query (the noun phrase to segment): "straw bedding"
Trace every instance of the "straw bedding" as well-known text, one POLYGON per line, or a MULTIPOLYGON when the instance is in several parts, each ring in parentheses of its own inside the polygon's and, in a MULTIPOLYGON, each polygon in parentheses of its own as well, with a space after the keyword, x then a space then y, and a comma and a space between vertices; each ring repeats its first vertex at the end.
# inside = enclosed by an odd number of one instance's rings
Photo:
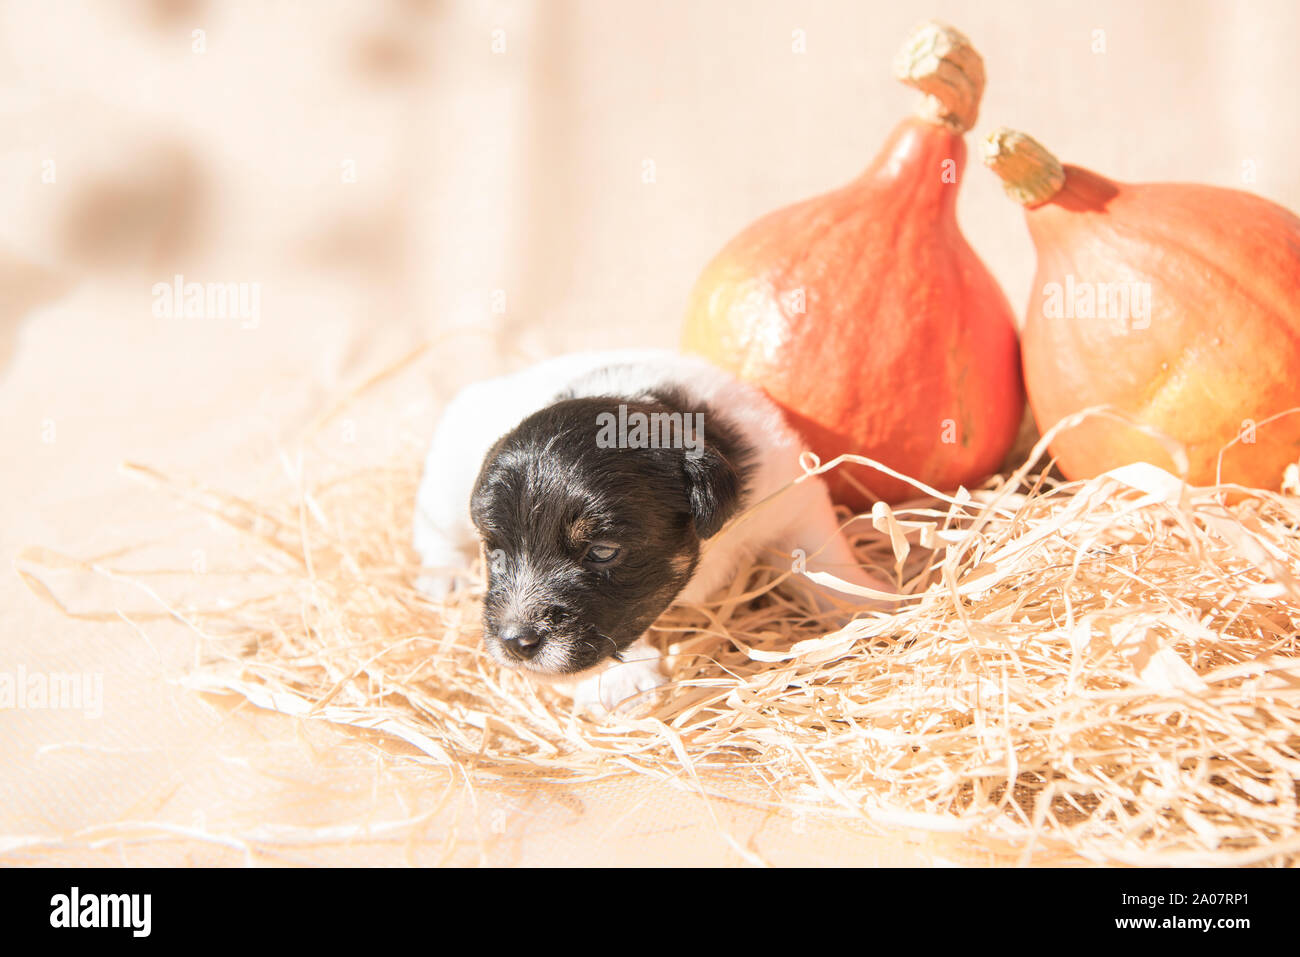
POLYGON ((786 555, 763 556, 707 607, 671 609, 651 634, 668 655, 671 685, 603 721, 576 714, 561 692, 499 668, 481 651, 478 597, 473 591, 433 603, 416 591, 409 527, 421 449, 265 506, 135 467, 244 534, 252 568, 276 583, 259 598, 218 613, 177 608, 204 636, 210 659, 186 679, 194 689, 241 694, 258 706, 359 729, 390 751, 397 738, 406 761, 433 763, 486 786, 580 780, 627 773, 650 775, 707 793, 731 792, 742 781, 777 808, 826 808, 885 826, 952 832, 1034 863, 1080 861, 1138 864, 1294 864, 1300 857, 1300 481, 1293 466, 1281 493, 1239 489, 1191 489, 1153 466, 1137 465, 1086 482, 1064 483, 1044 467, 1045 439, 1020 469, 975 491, 945 497, 919 486, 916 501, 859 517, 846 526, 863 561, 893 576, 906 596, 895 613, 866 612, 846 626, 816 617, 786 555))

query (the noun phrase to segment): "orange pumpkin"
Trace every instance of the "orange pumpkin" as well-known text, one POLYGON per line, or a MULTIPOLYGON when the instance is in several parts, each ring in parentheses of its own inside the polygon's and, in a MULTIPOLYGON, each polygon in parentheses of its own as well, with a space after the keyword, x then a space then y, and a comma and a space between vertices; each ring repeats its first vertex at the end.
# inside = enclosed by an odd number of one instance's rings
MULTIPOLYGON (((1016 436, 1024 405, 1014 316, 1000 288, 959 231, 954 207, 967 156, 962 134, 975 122, 984 80, 982 60, 964 36, 943 24, 927 23, 914 33, 896 63, 899 77, 928 95, 920 113, 898 124, 871 167, 848 186, 766 215, 736 236, 702 272, 689 302, 683 345, 765 389, 824 462, 843 453, 862 454, 931 485, 948 489, 982 480, 997 468, 1016 436)), ((895 502, 918 494, 911 486, 864 466, 844 465, 827 475, 835 499, 858 509, 869 508, 873 497, 895 502)))
MULTIPOLYGON (((1026 206, 1026 219, 1038 255, 1037 272, 1022 335, 1024 372, 1031 408, 1041 431, 1088 406, 1109 405, 1183 445, 1188 455, 1188 482, 1201 485, 1222 481, 1276 490, 1287 464, 1300 459, 1300 414, 1283 414, 1300 405, 1300 219, 1282 207, 1243 191, 1192 184, 1124 184, 1058 161, 1034 139, 1004 128, 986 140, 985 161, 1003 180, 1009 194, 1026 206)), ((1059 435, 1050 447, 1066 477, 1082 479, 1130 462, 1146 461, 1176 472, 1174 459, 1157 437, 1112 418, 1089 418, 1059 435)))

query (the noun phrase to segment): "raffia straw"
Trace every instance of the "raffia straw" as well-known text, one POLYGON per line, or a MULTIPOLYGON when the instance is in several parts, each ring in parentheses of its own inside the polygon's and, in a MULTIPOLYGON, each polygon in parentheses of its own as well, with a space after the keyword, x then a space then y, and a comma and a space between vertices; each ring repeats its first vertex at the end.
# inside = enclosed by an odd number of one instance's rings
MULTIPOLYGON (((783 555, 757 561, 714 603, 667 612, 651 632, 666 654, 672 684, 604 722, 576 714, 558 691, 497 667, 480 648, 478 589, 433 603, 414 589, 418 563, 407 542, 420 450, 408 450, 394 467, 362 469, 345 481, 304 488, 300 500, 267 506, 137 467, 138 473, 223 521, 245 538, 254 570, 275 580, 265 599, 230 611, 163 606, 207 637, 210 660, 184 679, 196 691, 235 692, 260 707, 406 742, 405 761, 448 767, 468 781, 574 782, 633 772, 716 795, 741 776, 765 788, 773 807, 824 807, 877 824, 967 835, 973 843, 1018 852, 1024 862, 1092 861, 1142 865, 1295 863, 1300 857, 1300 510, 1294 468, 1286 492, 1190 487, 1152 465, 1133 465, 1083 482, 1054 481, 1041 463, 1050 433, 1015 474, 947 496, 919 485, 919 498, 897 508, 882 504, 848 527, 863 561, 892 576, 906 597, 894 613, 867 611, 842 629, 816 614, 783 555)), ((73 560, 34 550, 25 555, 24 577, 45 600, 58 601, 39 575, 73 560)), ((467 570, 481 589, 482 565, 467 570)))

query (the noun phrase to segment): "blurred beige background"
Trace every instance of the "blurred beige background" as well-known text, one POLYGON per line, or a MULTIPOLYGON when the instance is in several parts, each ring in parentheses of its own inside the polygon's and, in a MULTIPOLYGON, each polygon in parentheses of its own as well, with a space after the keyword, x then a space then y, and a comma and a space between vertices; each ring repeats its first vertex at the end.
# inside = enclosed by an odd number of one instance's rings
MULTIPOLYGON (((89 560, 149 541, 130 567, 203 570, 167 592, 216 602, 233 587, 219 575, 224 539, 196 514, 117 471, 127 459, 250 495, 293 487, 290 466, 311 424, 338 399, 425 340, 436 346, 356 414, 314 438, 314 449, 336 470, 376 463, 427 438, 439 405, 458 383, 569 348, 675 342, 685 297, 699 269, 730 235, 762 212, 853 178, 915 98, 889 77, 893 52, 916 21, 935 15, 965 30, 985 56, 989 85, 976 136, 1005 123, 1031 132, 1065 159, 1128 180, 1194 180, 1244 188, 1300 209, 1298 5, 1291 1, 893 2, 858 0, 475 2, 388 0, 324 3, 142 0, 102 3, 9 0, 0 7, 0 440, 5 463, 0 511, 0 669, 102 673, 103 711, 0 710, 0 861, 121 863, 686 863, 886 863, 992 859, 960 842, 717 805, 641 782, 477 796, 477 801, 324 730, 190 693, 174 683, 195 656, 194 636, 139 587, 76 571, 42 578, 76 613, 126 609, 103 620, 70 619, 39 599, 17 574, 21 549, 37 545, 89 560), (185 281, 259 284, 256 317, 156 316, 154 285, 185 281)), ((1018 211, 976 163, 961 194, 961 224, 1018 309, 1027 301, 1034 258, 1018 211)))

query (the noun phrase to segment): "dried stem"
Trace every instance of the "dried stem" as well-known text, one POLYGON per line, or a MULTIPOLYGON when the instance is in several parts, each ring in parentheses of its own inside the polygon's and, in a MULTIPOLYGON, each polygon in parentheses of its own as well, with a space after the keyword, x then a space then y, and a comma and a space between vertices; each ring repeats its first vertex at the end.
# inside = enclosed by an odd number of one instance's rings
POLYGON ((1027 134, 1003 127, 990 134, 983 143, 984 163, 1002 179, 1005 191, 1014 200, 1028 207, 1034 207, 1048 201, 1063 188, 1066 178, 1062 165, 1052 153, 1027 134))
POLYGON ((961 134, 973 127, 977 118, 985 83, 984 61, 965 35, 951 26, 935 21, 927 21, 914 30, 895 60, 895 75, 903 82, 921 91, 925 97, 917 113, 927 120, 947 126, 961 134))

